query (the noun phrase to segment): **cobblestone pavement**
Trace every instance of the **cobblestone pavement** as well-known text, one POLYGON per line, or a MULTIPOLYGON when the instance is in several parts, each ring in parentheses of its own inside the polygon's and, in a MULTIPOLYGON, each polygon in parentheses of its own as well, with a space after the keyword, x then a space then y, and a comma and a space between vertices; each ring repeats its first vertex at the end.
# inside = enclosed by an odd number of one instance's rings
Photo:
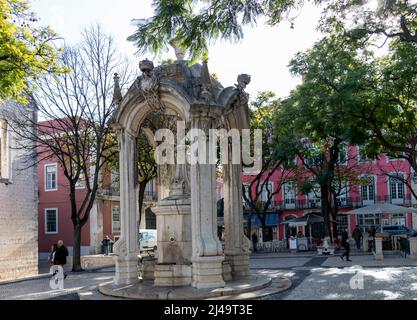
MULTIPOLYGON (((281 259, 291 259, 293 267, 281 268, 281 264, 276 262, 276 271, 272 268, 265 269, 256 268, 266 274, 270 273, 274 275, 289 277, 294 284, 290 290, 263 298, 267 300, 393 300, 397 299, 406 300, 417 300, 417 262, 410 259, 405 259, 397 255, 386 256, 383 261, 375 261, 372 255, 357 254, 351 257, 352 262, 342 261, 339 256, 324 258, 312 256, 308 262, 304 262, 306 258, 283 257, 275 259, 270 259, 269 266, 281 259)), ((258 261, 254 264, 258 265, 258 261)))
MULTIPOLYGON (((351 257, 352 262, 342 261, 338 256, 330 257, 320 257, 310 254, 258 254, 253 256, 251 260, 252 269, 269 276, 282 276, 290 278, 293 284, 290 290, 263 298, 267 300, 348 300, 352 299, 371 300, 385 300, 398 299, 417 300, 417 261, 403 258, 397 255, 386 256, 383 261, 375 261, 372 255, 357 253, 351 257)), ((70 274, 65 282, 65 290, 51 290, 49 284, 49 278, 38 279, 6 284, 0 284, 0 299, 27 300, 78 300, 77 291, 83 288, 93 287, 99 283, 111 280, 114 274, 114 267, 80 274, 70 274)))
POLYGON ((78 300, 77 292, 81 289, 87 287, 91 287, 103 282, 111 280, 114 275, 114 268, 110 268, 90 272, 86 272, 78 274, 70 273, 64 283, 64 290, 51 290, 49 282, 50 278, 43 278, 7 284, 0 284, 0 300, 78 300))

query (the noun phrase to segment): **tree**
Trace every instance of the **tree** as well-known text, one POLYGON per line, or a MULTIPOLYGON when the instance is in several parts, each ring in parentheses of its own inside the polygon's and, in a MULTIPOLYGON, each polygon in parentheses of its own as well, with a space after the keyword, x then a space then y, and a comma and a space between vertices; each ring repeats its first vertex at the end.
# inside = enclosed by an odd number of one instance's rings
POLYGON ((260 92, 256 98, 252 103, 251 114, 251 129, 261 129, 263 141, 262 147, 263 149, 262 168, 258 174, 250 177, 250 181, 248 185, 243 185, 243 197, 246 205, 251 211, 248 221, 248 236, 250 239, 251 233, 251 221, 254 214, 258 217, 262 225, 263 233, 266 228, 266 214, 274 203, 275 196, 280 193, 283 185, 293 179, 293 169, 289 167, 288 170, 282 170, 283 165, 286 163, 286 158, 282 157, 278 159, 274 157, 274 153, 272 148, 273 122, 273 111, 280 106, 280 100, 276 98, 274 93, 270 92, 260 92), (271 182, 275 183, 273 190, 270 186, 271 182))
POLYGON ((154 17, 147 19, 136 20, 138 27, 135 33, 127 39, 134 42, 141 52, 149 50, 155 53, 165 49, 173 41, 181 47, 189 49, 192 63, 201 57, 208 58, 208 42, 220 39, 238 41, 243 38, 243 27, 249 25, 255 25, 260 16, 266 17, 268 25, 276 25, 284 19, 288 19, 293 24, 294 19, 289 17, 291 12, 300 10, 307 1, 318 4, 327 0, 284 0, 280 1, 268 0, 259 1, 255 0, 236 1, 222 0, 201 1, 197 0, 178 0, 174 1, 156 0, 153 4, 155 11, 154 17))
POLYGON ((417 47, 412 43, 408 43, 397 39, 390 44, 390 51, 387 55, 373 61, 372 65, 374 70, 373 80, 369 82, 362 81, 360 91, 355 94, 369 97, 365 99, 357 99, 358 103, 350 110, 348 116, 357 119, 359 125, 367 130, 369 140, 365 151, 372 156, 382 153, 387 153, 397 158, 407 160, 413 170, 417 172, 417 109, 416 105, 417 99, 416 91, 417 87, 417 47))
MULTIPOLYGON (((302 84, 297 87, 283 103, 283 107, 275 111, 275 149, 280 154, 289 157, 297 156, 311 177, 301 183, 306 184, 303 188, 305 192, 310 192, 314 184, 318 184, 320 188, 320 195, 322 206, 322 214, 325 221, 325 236, 330 235, 330 214, 334 215, 332 220, 336 221, 337 210, 332 210, 332 198, 337 207, 337 197, 341 191, 340 184, 351 176, 353 168, 343 167, 340 160, 341 150, 344 145, 361 143, 366 137, 366 132, 358 125, 354 117, 347 118, 346 114, 357 102, 358 97, 357 92, 362 79, 366 80, 369 76, 367 64, 363 62, 371 54, 365 50, 360 50, 354 42, 349 42, 345 38, 331 35, 315 44, 311 50, 303 53, 298 53, 290 63, 290 69, 293 74, 303 78, 302 84)), ((307 177, 306 172, 298 171, 300 177, 307 177)))
MULTIPOLYGON (((18 128, 31 123, 39 128, 37 134, 32 134, 28 130, 20 134, 21 138, 33 140, 37 146, 36 156, 38 161, 53 159, 58 162, 63 171, 68 184, 69 199, 71 206, 71 218, 74 228, 74 234, 73 271, 77 272, 82 270, 80 261, 81 231, 88 221, 99 187, 99 177, 102 169, 109 160, 116 152, 116 140, 107 125, 115 106, 113 92, 120 94, 119 79, 117 75, 113 81, 113 76, 117 71, 121 71, 121 84, 126 83, 129 75, 128 70, 124 63, 124 59, 117 54, 112 36, 105 35, 99 25, 85 30, 82 34, 82 41, 77 47, 66 47, 59 61, 72 72, 59 75, 48 75, 39 79, 37 85, 39 89, 33 93, 40 119, 46 120, 36 124, 36 119, 25 118, 19 114, 15 117, 13 126, 18 128), (78 192, 77 187, 82 183, 85 187, 85 192, 78 192)), ((25 144, 18 148, 28 148, 25 144)))
POLYGON ((370 0, 332 0, 324 12, 319 27, 323 32, 345 32, 356 39, 360 39, 366 43, 381 47, 391 40, 399 40, 403 42, 417 44, 417 32, 416 28, 417 8, 417 3, 409 0, 382 0, 378 1, 370 0))
POLYGON ((33 80, 46 73, 55 73, 64 71, 59 65, 58 60, 59 50, 54 46, 53 41, 57 39, 57 34, 49 28, 37 27, 36 24, 38 20, 30 10, 28 3, 24 0, 0 0, 0 99, 7 99, 11 98, 23 101, 27 101, 25 97, 21 95, 28 89, 27 82, 33 80))

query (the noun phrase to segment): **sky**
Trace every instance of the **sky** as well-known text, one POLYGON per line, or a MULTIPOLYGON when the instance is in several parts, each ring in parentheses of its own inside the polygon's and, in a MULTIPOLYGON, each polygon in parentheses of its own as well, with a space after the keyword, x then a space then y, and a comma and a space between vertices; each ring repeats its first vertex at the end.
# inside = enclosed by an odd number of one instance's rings
MULTIPOLYGON (((298 52, 309 48, 322 37, 315 29, 321 11, 308 3, 297 18, 294 30, 290 28, 290 24, 286 22, 274 27, 267 27, 260 19, 257 26, 245 28, 245 38, 238 43, 232 43, 225 41, 219 41, 210 47, 209 68, 211 73, 216 73, 220 81, 225 87, 234 85, 239 74, 245 73, 251 75, 252 81, 247 90, 253 98, 259 91, 274 91, 278 97, 285 97, 300 83, 300 79, 291 76, 288 69, 288 64, 291 58, 298 52)), ((133 62, 147 58, 156 62, 166 58, 175 58, 173 50, 163 53, 161 57, 156 57, 150 53, 143 56, 135 56, 136 50, 132 43, 126 41, 127 37, 133 33, 135 29, 131 24, 132 19, 150 18, 153 14, 152 0, 30 0, 32 9, 40 19, 41 24, 50 26, 69 43, 79 42, 81 30, 91 24, 100 23, 106 32, 114 36, 120 53, 130 56, 133 62)))

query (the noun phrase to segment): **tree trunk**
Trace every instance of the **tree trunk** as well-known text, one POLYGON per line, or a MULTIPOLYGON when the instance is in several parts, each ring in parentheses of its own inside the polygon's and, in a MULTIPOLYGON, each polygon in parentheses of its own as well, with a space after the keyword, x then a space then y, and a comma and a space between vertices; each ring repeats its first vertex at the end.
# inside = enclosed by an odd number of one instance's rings
POLYGON ((252 214, 250 214, 248 219, 247 226, 248 226, 247 229, 248 227, 247 231, 248 237, 251 241, 252 243, 252 229, 251 231, 252 225, 251 221, 252 219, 252 214))
MULTIPOLYGON (((143 207, 144 201, 144 197, 146 186, 148 182, 148 180, 145 180, 139 184, 139 188, 138 203, 139 210, 138 225, 138 230, 140 227, 142 216, 143 207)), ((146 221, 145 222, 146 224, 146 221)))
POLYGON ((73 264, 72 271, 75 272, 79 272, 83 271, 82 267, 81 266, 81 233, 82 227, 80 224, 76 224, 74 227, 73 251, 73 264))
POLYGON ((329 225, 329 189, 327 185, 322 185, 320 189, 321 189, 322 213, 324 220, 324 237, 328 237, 330 233, 329 230, 330 230, 329 225))
POLYGON ((334 208, 332 216, 332 218, 334 222, 332 222, 333 226, 333 235, 334 239, 336 239, 338 238, 337 225, 337 219, 339 206, 337 200, 337 195, 334 195, 333 200, 334 204, 334 208))

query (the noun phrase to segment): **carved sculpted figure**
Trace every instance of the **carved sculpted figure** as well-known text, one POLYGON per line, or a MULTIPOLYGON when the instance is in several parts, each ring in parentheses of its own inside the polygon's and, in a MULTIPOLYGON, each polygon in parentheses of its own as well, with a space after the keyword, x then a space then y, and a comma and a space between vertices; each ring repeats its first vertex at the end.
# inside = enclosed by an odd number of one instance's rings
POLYGON ((141 75, 139 86, 146 101, 149 106, 156 111, 162 113, 164 108, 160 100, 159 92, 160 84, 160 80, 158 74, 155 70, 153 62, 147 59, 140 62, 139 67, 142 72, 142 77, 141 75))

